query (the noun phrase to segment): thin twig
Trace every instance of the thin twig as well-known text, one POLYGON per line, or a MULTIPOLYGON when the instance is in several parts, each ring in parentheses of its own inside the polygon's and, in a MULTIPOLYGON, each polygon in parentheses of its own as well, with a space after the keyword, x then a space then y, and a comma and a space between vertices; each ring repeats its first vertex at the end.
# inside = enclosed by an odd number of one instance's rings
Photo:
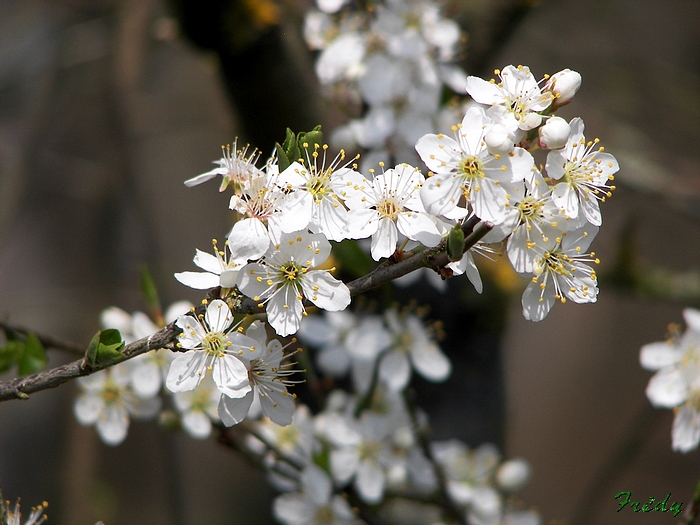
POLYGON ((36 336, 41 343, 46 348, 52 348, 66 351, 73 354, 80 355, 84 355, 85 351, 85 347, 77 343, 67 341, 45 334, 40 334, 27 328, 2 321, 0 321, 0 329, 2 329, 18 333, 26 337, 30 333, 36 336))
POLYGON ((441 507, 462 525, 468 525, 466 518, 466 513, 456 505, 451 497, 447 488, 448 480, 444 470, 434 457, 425 434, 421 429, 416 413, 416 407, 407 390, 404 393, 404 397, 417 438, 422 451, 426 458, 432 463, 436 473, 441 500, 439 503, 441 507))
POLYGON ((679 525, 694 525, 700 513, 700 480, 696 486, 694 492, 693 498, 685 515, 683 519, 679 525))
MULTIPOLYGON (((90 374, 120 363, 151 350, 166 349, 176 350, 177 336, 181 331, 172 323, 151 336, 125 346, 119 359, 93 366, 89 366, 84 358, 80 360, 23 378, 0 382, 0 401, 12 399, 27 399, 32 393, 58 386, 70 380, 90 374)), ((442 268, 449 262, 445 253, 446 239, 435 247, 418 252, 403 260, 394 264, 378 267, 367 275, 346 284, 352 296, 356 296, 384 283, 398 278, 422 267, 442 268)), ((465 235, 465 251, 472 247, 493 228, 493 224, 479 221, 475 216, 463 224, 465 235)), ((234 310, 239 313, 260 313, 261 309, 256 302, 246 296, 234 310)), ((200 305, 195 313, 201 313, 207 307, 200 305)))
POLYGON ((117 364, 152 350, 167 348, 174 351, 180 329, 171 324, 149 337, 141 339, 125 346, 122 352, 123 356, 113 361, 93 366, 88 365, 84 358, 49 370, 28 376, 0 383, 0 401, 12 399, 27 399, 32 393, 47 389, 56 387, 68 381, 79 377, 88 375, 117 364))

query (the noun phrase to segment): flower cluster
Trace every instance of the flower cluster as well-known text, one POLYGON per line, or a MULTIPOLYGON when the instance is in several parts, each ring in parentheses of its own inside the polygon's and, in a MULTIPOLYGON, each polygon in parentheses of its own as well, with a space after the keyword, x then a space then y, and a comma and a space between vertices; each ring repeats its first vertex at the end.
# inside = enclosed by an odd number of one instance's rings
MULTIPOLYGON (((440 254, 440 277, 466 274, 480 294, 483 288, 473 253, 504 253, 516 272, 530 278, 521 300, 525 319, 542 321, 556 301, 595 302, 598 294, 596 273, 588 263, 599 262, 588 249, 602 222, 599 204, 611 195, 617 161, 594 141, 586 141, 582 119, 564 120, 553 113, 573 98, 582 79, 569 69, 537 81, 527 66, 507 66, 491 81, 469 76, 445 62, 453 59, 460 34, 455 23, 441 17, 435 4, 427 0, 378 2, 371 14, 338 14, 346 1, 322 0, 306 20, 306 38, 321 53, 316 69, 324 85, 352 90, 368 104, 370 112, 335 133, 370 150, 369 159, 403 159, 411 162, 377 163, 381 171, 363 170, 342 151, 333 158, 318 128, 308 133, 292 133, 259 168, 260 152, 235 144, 224 148, 216 167, 185 182, 191 187, 221 176, 220 191, 231 190, 229 207, 237 217, 222 246, 214 239, 213 253, 196 250, 193 262, 200 270, 175 273, 178 282, 198 290, 215 289, 199 308, 181 306, 169 319, 180 332, 175 354, 151 353, 84 378, 74 412, 82 424, 94 424, 105 443, 116 444, 125 439, 130 416, 153 417, 161 410, 163 385, 182 428, 195 438, 209 437, 213 425, 232 426, 248 420, 246 442, 251 453, 259 454, 274 484, 284 492, 274 503, 275 518, 288 524, 359 524, 358 505, 402 523, 401 513, 428 513, 419 522, 458 519, 471 525, 540 524, 537 513, 517 509, 512 496, 529 478, 529 466, 522 460, 505 461, 491 444, 472 450, 460 441, 427 442, 427 418, 407 395, 414 373, 433 383, 447 380, 453 365, 439 346, 440 325, 426 325, 419 310, 390 308, 380 314, 350 311, 351 289, 333 275, 331 242, 365 239, 372 259, 388 266, 432 247, 428 255, 440 254), (311 387, 329 394, 316 415, 289 391, 295 366, 283 341, 268 337, 267 324, 281 339, 296 334, 316 350, 315 364, 324 385, 311 387), (442 83, 473 97, 448 134, 436 133, 442 83), (405 501, 418 494, 423 510, 408 510, 405 501), (479 222, 481 241, 464 238, 479 222), (248 309, 265 313, 264 319, 237 314, 248 309), (449 498, 447 513, 429 502, 449 498), (336 379, 350 386, 349 391, 331 390, 336 379), (308 317, 317 307, 326 313, 308 317)), ((688 405, 678 439, 686 447, 700 436, 694 383, 670 393, 650 387, 657 404, 688 405)), ((103 316, 104 325, 120 329, 126 342, 153 334, 158 328, 143 314, 110 309, 103 316)), ((690 360, 659 357, 664 378, 655 381, 665 386, 680 375, 677 363, 690 360)))
POLYGON ((364 163, 366 167, 398 159, 413 165, 417 160, 412 147, 420 136, 439 129, 441 99, 445 85, 461 95, 466 87, 466 74, 452 62, 457 58, 461 36, 460 28, 454 21, 442 16, 439 4, 431 0, 396 1, 390 0, 375 2, 371 10, 352 9, 348 2, 317 0, 317 9, 309 10, 305 18, 304 35, 310 48, 321 52, 316 63, 317 76, 332 98, 342 107, 365 105, 368 109, 364 115, 335 130, 333 142, 351 148, 358 146, 368 150, 364 163))
POLYGON ((688 452, 696 448, 700 442, 700 311, 688 308, 682 312, 688 328, 682 334, 677 326, 672 327, 672 335, 667 341, 652 343, 643 346, 640 353, 640 363, 645 369, 657 372, 651 379, 646 390, 646 395, 654 406, 674 409, 675 415, 672 432, 672 449, 682 452, 688 452))
MULTIPOLYGON (((81 392, 74 405, 74 412, 77 419, 83 425, 94 425, 102 440, 109 445, 118 445, 126 438, 131 417, 142 419, 153 419, 160 411, 163 405, 159 395, 173 357, 173 353, 158 349, 78 380, 81 392)), ((136 312, 131 315, 115 306, 102 311, 101 320, 103 327, 118 329, 124 341, 128 343, 150 336, 159 329, 144 312, 136 312)), ((165 322, 172 322, 181 313, 188 310, 192 305, 185 301, 172 304, 165 313, 165 322)))
POLYGON ((275 500, 274 509, 276 519, 285 524, 363 524, 342 494, 350 488, 364 505, 376 506, 389 522, 402 522, 400 516, 407 512, 415 513, 414 522, 433 522, 440 513, 434 505, 426 504, 417 509, 408 505, 401 495, 419 494, 427 501, 440 490, 441 483, 466 522, 473 525, 509 523, 524 525, 540 525, 539 515, 531 510, 515 510, 512 495, 529 480, 529 465, 522 459, 504 461, 493 445, 486 444, 473 451, 458 440, 426 444, 420 437, 427 424, 425 416, 414 417, 402 397, 390 389, 379 387, 373 395, 370 405, 357 416, 358 399, 338 390, 331 392, 325 410, 313 417, 303 404, 295 415, 292 425, 281 430, 263 420, 255 423, 256 431, 248 444, 250 449, 269 458, 272 483, 284 493, 275 500), (326 458, 326 467, 321 467, 316 458, 326 458))

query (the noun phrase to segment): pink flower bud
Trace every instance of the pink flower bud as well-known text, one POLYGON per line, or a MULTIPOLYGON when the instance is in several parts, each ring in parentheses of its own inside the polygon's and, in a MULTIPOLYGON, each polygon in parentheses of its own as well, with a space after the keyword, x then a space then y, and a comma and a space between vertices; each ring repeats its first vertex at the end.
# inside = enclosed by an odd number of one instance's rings
POLYGON ((571 133, 571 129, 569 124, 562 118, 553 116, 548 118, 545 124, 539 130, 539 138, 538 140, 540 148, 554 150, 563 148, 566 144, 571 133))
POLYGON ((553 109, 561 107, 569 103, 581 85, 582 80, 581 75, 577 72, 569 69, 565 69, 549 77, 545 86, 545 90, 551 91, 555 97, 553 104, 553 109))

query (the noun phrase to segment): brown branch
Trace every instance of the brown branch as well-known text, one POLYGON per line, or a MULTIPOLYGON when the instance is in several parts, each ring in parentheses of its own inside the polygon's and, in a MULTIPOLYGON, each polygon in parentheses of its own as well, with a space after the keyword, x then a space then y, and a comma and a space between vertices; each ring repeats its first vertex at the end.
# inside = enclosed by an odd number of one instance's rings
POLYGON ((700 482, 698 482, 695 488, 693 498, 684 516, 679 525, 691 525, 695 524, 699 514, 700 514, 700 482))
POLYGON ((26 337, 30 333, 34 334, 45 348, 52 348, 66 351, 73 354, 84 355, 85 351, 85 347, 77 343, 60 339, 49 335, 41 334, 21 326, 15 325, 2 321, 0 321, 0 329, 18 333, 26 337))
POLYGON ((31 393, 56 387, 70 380, 93 373, 125 361, 136 356, 155 349, 167 348, 173 350, 177 341, 177 335, 181 332, 178 328, 171 324, 147 338, 144 338, 125 346, 122 352, 124 356, 114 361, 93 366, 88 365, 84 358, 37 374, 0 383, 0 401, 12 399, 27 399, 31 393))
MULTIPOLYGON (((444 239, 438 245, 433 248, 423 250, 394 264, 388 265, 381 265, 367 275, 357 279, 347 284, 352 296, 358 295, 391 280, 396 279, 420 268, 427 267, 438 270, 450 262, 445 252, 446 248, 446 240, 444 239)), ((465 252, 473 246, 493 228, 493 224, 486 222, 479 223, 479 219, 474 217, 463 224, 465 236, 465 252)))
MULTIPOLYGON (((32 393, 58 386, 70 380, 87 375, 120 363, 151 350, 164 349, 176 350, 177 335, 181 332, 173 323, 150 336, 125 346, 121 358, 92 367, 83 359, 23 378, 0 382, 0 401, 12 399, 27 399, 32 393)), ((438 270, 450 262, 445 252, 446 239, 435 247, 420 251, 392 264, 380 265, 367 275, 347 284, 352 296, 356 296, 382 284, 398 278, 422 267, 428 267, 438 270)), ((479 223, 479 218, 473 217, 464 223, 465 241, 464 252, 472 247, 493 228, 493 224, 486 222, 479 223)), ((257 302, 244 296, 234 307, 234 311, 247 314, 258 313, 262 311, 257 302)), ((67 349, 84 354, 85 350, 72 343, 61 342, 57 339, 45 336, 39 339, 47 346, 67 349)), ((195 313, 202 313, 206 307, 200 304, 195 313)), ((7 325, 11 329, 21 332, 29 332, 7 325)))

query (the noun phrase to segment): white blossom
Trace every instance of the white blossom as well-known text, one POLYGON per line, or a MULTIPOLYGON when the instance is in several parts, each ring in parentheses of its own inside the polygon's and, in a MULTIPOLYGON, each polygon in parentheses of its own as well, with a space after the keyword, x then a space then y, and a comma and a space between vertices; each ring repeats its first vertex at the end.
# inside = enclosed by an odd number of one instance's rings
POLYGON ((320 308, 331 311, 344 310, 350 303, 350 293, 345 284, 332 277, 328 271, 313 269, 325 261, 330 254, 330 245, 323 234, 310 234, 304 231, 282 234, 279 244, 271 248, 263 261, 246 265, 239 274, 238 285, 241 292, 257 301, 265 304, 269 323, 279 335, 284 336, 296 333, 299 328, 305 310, 302 299, 306 298, 320 308))
POLYGON ((442 135, 427 134, 416 143, 416 150, 428 168, 435 174, 426 181, 421 190, 421 198, 427 212, 449 218, 460 218, 465 215, 455 217, 450 213, 457 207, 460 198, 464 196, 480 219, 499 223, 506 217, 510 184, 523 180, 526 173, 520 170, 514 171, 510 155, 491 155, 484 141, 484 135, 491 122, 481 107, 472 107, 467 111, 460 126, 455 127, 455 139, 442 135))
POLYGON ((371 253, 374 260, 391 256, 396 249, 400 233, 412 240, 421 242, 424 246, 433 247, 441 241, 441 235, 436 225, 436 219, 425 212, 419 194, 425 178, 418 169, 404 163, 379 174, 370 182, 365 182, 365 188, 346 201, 350 211, 348 215, 350 236, 354 238, 364 238, 372 236, 371 253))
POLYGON ((210 370, 219 391, 229 397, 244 397, 250 389, 248 382, 248 370, 238 356, 255 350, 256 341, 232 330, 233 315, 225 302, 217 299, 208 304, 204 315, 197 318, 190 315, 180 315, 175 324, 182 330, 178 345, 186 351, 178 355, 172 363, 166 381, 167 388, 173 392, 181 392, 195 389, 210 370))
POLYGON ((668 341, 652 343, 643 346, 640 353, 640 362, 645 369, 657 371, 647 385, 646 394, 653 406, 676 409, 672 432, 672 446, 675 451, 688 452, 696 448, 700 440, 700 311, 688 307, 683 313, 688 327, 684 333, 674 333, 668 341))
POLYGON ((527 66, 509 66, 504 67, 502 71, 496 70, 495 74, 499 76, 501 82, 490 82, 474 76, 469 76, 467 84, 467 91, 477 103, 493 106, 497 105, 504 109, 502 122, 509 130, 519 129, 523 131, 527 131, 540 125, 541 119, 537 112, 543 111, 550 106, 554 97, 551 93, 542 91, 538 83, 527 66))
POLYGON ((237 147, 237 138, 232 145, 222 146, 222 159, 213 162, 219 165, 219 167, 185 181, 185 185, 189 187, 195 186, 207 181, 219 175, 223 176, 219 191, 224 191, 230 183, 236 192, 248 181, 250 177, 259 173, 259 169, 254 166, 259 157, 259 153, 256 149, 248 156, 248 145, 241 149, 237 147))
POLYGON ((205 272, 194 272, 188 271, 175 274, 175 278, 184 285, 192 288, 201 290, 214 288, 220 286, 223 288, 231 288, 235 285, 238 272, 247 261, 247 259, 238 258, 234 258, 233 254, 229 257, 230 248, 227 240, 225 250, 219 250, 216 239, 212 241, 214 248, 214 255, 208 253, 197 249, 193 262, 205 272))
POLYGON ((254 321, 246 331, 246 336, 255 341, 255 347, 251 347, 250 352, 244 352, 240 357, 248 370, 248 378, 247 393, 241 397, 222 396, 219 407, 219 415, 225 425, 230 426, 237 424, 244 420, 248 414, 255 396, 259 398, 263 413, 278 425, 286 426, 292 422, 295 407, 294 396, 288 392, 287 385, 293 382, 286 378, 296 370, 291 369, 292 364, 280 364, 284 358, 284 347, 276 338, 267 342, 265 327, 260 321, 254 321))
POLYGON ((128 367, 120 364, 78 379, 81 392, 74 404, 74 413, 79 423, 86 426, 95 425, 97 431, 103 442, 109 445, 119 445, 126 437, 130 420, 130 415, 143 418, 153 417, 160 410, 160 398, 156 397, 146 398, 138 398, 130 387, 131 378, 128 367))
POLYGON ((288 525, 354 525, 358 522, 348 502, 340 496, 333 494, 333 484, 325 472, 314 464, 310 464, 302 471, 300 492, 293 492, 280 495, 274 500, 273 509, 275 517, 281 522, 288 525))
POLYGON ((539 321, 545 318, 556 300, 564 302, 568 299, 578 303, 588 303, 597 301, 597 279, 595 271, 585 262, 598 262, 593 253, 586 253, 591 242, 597 233, 597 227, 588 224, 572 232, 563 232, 555 239, 550 238, 543 245, 533 261, 533 276, 522 297, 523 313, 526 320, 539 321))
POLYGON ((598 202, 610 196, 614 187, 608 184, 619 169, 617 161, 611 154, 605 153, 602 147, 594 151, 599 139, 586 142, 583 132, 584 128, 583 121, 577 117, 570 122, 571 134, 564 149, 552 151, 547 155, 546 168, 547 174, 554 180, 553 199, 556 205, 570 217, 574 219, 581 215, 592 224, 598 226, 603 224, 598 202))

